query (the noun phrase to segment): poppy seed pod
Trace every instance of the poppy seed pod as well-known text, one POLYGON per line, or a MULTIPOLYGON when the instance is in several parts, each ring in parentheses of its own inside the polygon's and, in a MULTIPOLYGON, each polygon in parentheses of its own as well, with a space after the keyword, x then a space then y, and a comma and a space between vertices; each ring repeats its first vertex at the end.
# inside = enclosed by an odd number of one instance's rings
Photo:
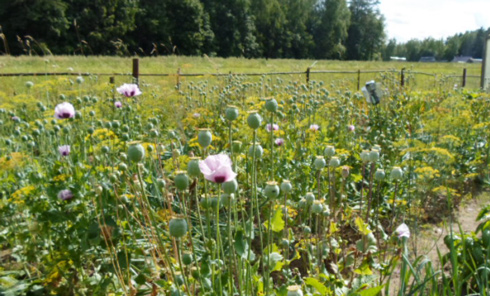
POLYGON ((368 162, 369 160, 369 151, 367 150, 363 150, 360 155, 361 160, 364 162, 368 162))
POLYGON ((185 190, 188 188, 189 184, 189 178, 185 171, 176 171, 176 174, 174 178, 175 187, 179 190, 185 190))
POLYGON ((227 194, 231 194, 236 192, 238 188, 238 184, 236 180, 237 179, 233 179, 233 180, 223 183, 223 191, 227 194))
POLYGON ((247 119, 247 122, 250 128, 255 129, 259 128, 261 125, 262 121, 262 117, 256 112, 258 111, 248 111, 249 115, 247 119))
POLYGON ((188 227, 186 219, 178 217, 174 217, 176 218, 172 218, 169 222, 169 232, 172 237, 179 238, 184 236, 187 232, 187 227, 188 227))
POLYGON ((190 265, 193 261, 193 257, 191 252, 187 251, 185 251, 182 257, 182 261, 184 265, 190 265))
POLYGON ((385 171, 382 169, 377 169, 376 173, 375 171, 375 176, 374 176, 377 181, 382 181, 385 177, 385 171))
POLYGON ((198 135, 198 143, 199 143, 201 147, 206 148, 211 144, 212 140, 212 135, 209 129, 200 129, 198 135))
POLYGON ((326 162, 323 156, 316 156, 316 159, 314 161, 314 165, 317 170, 321 170, 322 169, 326 166, 326 162))
POLYGON ((235 153, 240 152, 240 151, 242 147, 242 143, 243 142, 239 141, 236 140, 232 142, 232 151, 235 153))
POLYGON ((395 180, 398 180, 402 178, 403 176, 403 171, 400 167, 396 166, 394 166, 390 174, 390 177, 395 180))
POLYGON ((237 107, 235 106, 229 105, 225 110, 225 118, 230 121, 233 121, 237 119, 239 114, 239 111, 237 107))
POLYGON ((270 181, 266 183, 266 187, 264 189, 264 195, 269 198, 274 198, 278 196, 280 192, 280 189, 277 182, 274 181, 270 181))
POLYGON ((348 177, 350 172, 350 170, 349 166, 343 166, 342 169, 341 174, 344 179, 348 177))
POLYGON ((266 100, 265 105, 266 110, 270 112, 276 112, 278 108, 278 104, 276 100, 273 98, 269 98, 271 99, 266 100))
POLYGON ((294 286, 288 286, 287 291, 288 289, 287 296, 303 296, 303 293, 301 289, 301 286, 297 285, 292 285, 294 286))
MULTIPOLYGON (((255 143, 255 156, 258 160, 259 159, 262 157, 263 153, 263 149, 260 143, 255 143)), ((252 143, 249 149, 249 155, 252 156, 253 156, 254 149, 254 145, 252 143)))
POLYGON ((334 157, 331 158, 329 164, 330 167, 335 167, 333 168, 340 166, 340 160, 339 158, 334 156, 334 157))
POLYGON ((156 184, 159 189, 162 190, 164 189, 166 185, 166 181, 163 179, 160 178, 156 180, 156 184))
POLYGON ((325 156, 330 157, 334 156, 335 154, 335 150, 334 146, 327 146, 324 150, 324 152, 325 156))
POLYGON ((379 151, 377 150, 371 150, 369 153, 369 161, 374 162, 378 161, 379 157, 379 151))
POLYGON ((318 200, 314 200, 312 205, 311 210, 314 214, 319 214, 323 212, 323 206, 322 201, 318 200))
POLYGON ((306 192, 305 199, 308 204, 312 204, 314 202, 315 198, 314 194, 312 192, 308 192, 307 194, 306 192))
POLYGON ((143 146, 138 142, 132 142, 134 143, 130 143, 127 153, 129 160, 133 161, 134 162, 139 162, 144 159, 145 154, 145 150, 143 146))
POLYGON ((190 161, 188 163, 187 168, 187 172, 189 176, 195 178, 200 176, 201 172, 199 166, 200 157, 191 157, 190 161))
POLYGON ((292 190, 292 185, 290 181, 288 180, 283 180, 283 181, 280 186, 280 188, 283 192, 288 193, 290 193, 292 190))

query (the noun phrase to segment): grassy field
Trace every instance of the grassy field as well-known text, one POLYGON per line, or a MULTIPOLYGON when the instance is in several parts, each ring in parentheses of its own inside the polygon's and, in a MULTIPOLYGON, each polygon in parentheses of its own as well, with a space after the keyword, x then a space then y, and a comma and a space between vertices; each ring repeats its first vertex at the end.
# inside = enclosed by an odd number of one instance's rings
MULTIPOLYGON (((312 66, 312 71, 324 70, 345 71, 364 71, 375 70, 400 71, 403 67, 409 72, 420 72, 437 74, 437 77, 417 74, 412 74, 411 79, 414 88, 423 89, 430 89, 441 83, 447 88, 452 88, 455 84, 461 85, 463 69, 467 68, 467 88, 479 88, 481 70, 481 64, 435 63, 345 61, 311 60, 285 60, 229 58, 187 57, 175 56, 151 57, 140 58, 140 74, 172 74, 176 76, 164 77, 143 77, 142 82, 158 86, 173 84, 177 81, 176 74, 179 68, 181 73, 186 74, 200 73, 204 74, 221 73, 258 73, 306 71, 307 68, 312 66)), ((0 72, 5 73, 54 72, 72 72, 76 75, 82 73, 107 74, 132 74, 132 58, 108 57, 55 56, 49 57, 11 57, 5 56, 0 58, 0 72)), ((357 88, 357 74, 321 74, 311 73, 311 79, 343 86, 348 89, 357 88)), ((44 77, 1 77, 0 91, 7 93, 18 93, 27 80, 37 83, 47 79, 44 77)), ((362 74, 360 78, 361 84, 372 79, 381 80, 380 74, 362 74)), ((297 75, 281 75, 276 78, 292 80, 305 81, 305 74, 297 75)), ((199 81, 204 79, 216 80, 216 78, 208 76, 182 78, 180 82, 199 81)), ((129 81, 129 77, 119 76, 116 83, 129 81)), ((392 79, 399 80, 398 73, 392 79)), ((247 78, 254 82, 258 79, 253 78, 247 78)), ((108 79, 101 75, 100 80, 108 79)))

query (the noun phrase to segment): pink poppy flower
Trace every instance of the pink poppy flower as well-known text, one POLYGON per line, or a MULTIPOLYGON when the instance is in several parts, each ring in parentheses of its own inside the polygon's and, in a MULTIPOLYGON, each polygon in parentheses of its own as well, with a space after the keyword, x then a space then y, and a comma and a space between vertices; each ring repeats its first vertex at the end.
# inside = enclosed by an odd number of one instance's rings
POLYGON ((317 131, 319 130, 319 125, 315 124, 313 124, 309 126, 310 130, 317 131))
POLYGON ((408 239, 410 236, 410 231, 408 227, 405 223, 402 223, 401 225, 397 227, 395 231, 400 239, 404 237, 406 237, 408 239))
POLYGON ((58 149, 59 153, 63 156, 68 156, 70 153, 70 146, 68 145, 62 145, 64 146, 59 146, 58 149))
POLYGON ((139 88, 138 85, 134 84, 126 84, 126 83, 116 89, 119 93, 127 97, 132 97, 137 96, 142 94, 142 93, 139 88))
POLYGON ((62 200, 68 200, 72 199, 74 195, 73 194, 70 190, 66 189, 65 190, 61 190, 58 194, 58 198, 62 200))
POLYGON ((271 127, 271 124, 267 124, 266 127, 267 131, 270 132, 272 130, 276 131, 279 130, 279 126, 277 124, 273 124, 271 127))
POLYGON ((116 101, 115 103, 114 101, 114 106, 117 108, 121 108, 122 107, 122 103, 120 101, 116 101))
POLYGON ((284 143, 285 142, 283 138, 279 138, 275 140, 275 144, 278 146, 282 146, 284 143))
POLYGON ((222 154, 216 155, 211 155, 207 157, 204 161, 200 161, 199 166, 201 172, 207 180, 217 183, 222 183, 230 181, 234 179, 237 175, 232 169, 232 162, 228 155, 222 154))
POLYGON ((62 102, 64 103, 58 104, 55 108, 55 113, 54 117, 57 119, 64 119, 73 118, 75 115, 75 110, 72 104, 71 104, 67 102, 62 102))

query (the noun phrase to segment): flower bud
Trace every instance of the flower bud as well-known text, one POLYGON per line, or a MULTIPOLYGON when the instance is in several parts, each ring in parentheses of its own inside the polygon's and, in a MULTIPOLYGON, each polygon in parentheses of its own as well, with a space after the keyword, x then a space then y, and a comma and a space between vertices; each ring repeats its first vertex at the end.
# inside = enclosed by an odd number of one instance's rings
POLYGON ((200 176, 201 174, 201 172, 199 166, 200 157, 191 157, 191 159, 188 163, 187 168, 187 172, 190 177, 195 178, 200 176))
POLYGON ((235 106, 231 106, 230 104, 225 110, 225 118, 230 121, 233 121, 237 119, 239 114, 239 111, 237 107, 235 106))
POLYGON ((243 142, 239 141, 236 140, 232 142, 232 151, 235 153, 241 152, 240 151, 242 147, 242 143, 243 142))
POLYGON ((276 112, 278 108, 278 104, 276 100, 273 98, 269 98, 271 99, 266 100, 265 105, 266 110, 270 112, 276 112))
POLYGON ((316 158, 314 162, 314 165, 317 170, 321 170, 322 169, 326 166, 326 162, 323 156, 316 156, 316 158))
POLYGON ((377 169, 377 171, 375 173, 375 180, 380 181, 382 181, 385 177, 385 171, 382 169, 377 169))
POLYGON ((145 154, 145 150, 143 146, 138 142, 132 142, 134 143, 130 143, 130 145, 128 148, 127 154, 129 159, 130 160, 134 162, 139 162, 144 159, 145 154))
POLYGON ((402 178, 403 176, 403 171, 400 167, 396 166, 394 166, 390 174, 390 178, 395 179, 393 180, 398 180, 402 178))
POLYGON ((188 188, 189 184, 189 178, 187 175, 185 171, 177 171, 174 179, 175 187, 179 190, 185 190, 188 188))
POLYGON ((334 156, 334 157, 331 158, 329 164, 330 167, 334 167, 335 168, 339 166, 340 166, 340 160, 339 158, 334 156))
POLYGON ((187 227, 188 227, 186 219, 178 217, 174 218, 172 218, 169 222, 169 232, 172 237, 179 238, 184 236, 187 232, 187 227))
POLYGON ((283 192, 288 193, 290 193, 292 190, 292 185, 290 181, 288 180, 283 180, 283 181, 280 186, 280 188, 283 192))
POLYGON ((247 119, 247 122, 250 128, 255 129, 259 128, 262 122, 262 117, 256 112, 258 111, 248 111, 249 115, 247 119))
POLYGON ((324 149, 324 153, 326 157, 331 157, 335 155, 335 150, 334 146, 328 146, 324 149))
POLYGON ((211 144, 212 140, 212 135, 209 129, 200 129, 198 135, 198 142, 202 148, 206 148, 211 144))
POLYGON ((265 196, 269 198, 274 198, 278 196, 280 192, 280 188, 279 187, 275 181, 270 181, 266 183, 266 186, 263 193, 264 193, 265 196))

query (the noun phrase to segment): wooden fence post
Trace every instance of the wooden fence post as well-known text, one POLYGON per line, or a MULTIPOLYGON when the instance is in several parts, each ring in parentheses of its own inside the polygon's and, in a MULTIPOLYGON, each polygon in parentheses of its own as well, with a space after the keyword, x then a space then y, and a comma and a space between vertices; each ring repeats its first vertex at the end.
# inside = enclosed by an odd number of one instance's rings
POLYGON ((404 87, 405 83, 405 77, 404 72, 405 68, 402 68, 401 71, 401 76, 400 81, 401 87, 404 87))
POLYGON ((462 83, 462 84, 463 89, 466 85, 467 71, 467 70, 465 67, 463 70, 462 83))
POLYGON ((310 67, 308 67, 306 71, 306 84, 309 84, 310 78, 310 67))
POLYGON ((133 68, 133 72, 132 74, 134 81, 138 86, 139 84, 139 60, 138 58, 134 58, 133 61, 133 65, 132 63, 133 68))
POLYGON ((361 90, 360 89, 360 81, 361 71, 362 70, 358 69, 357 78, 357 91, 361 90))
POLYGON ((111 84, 112 88, 112 96, 114 102, 115 99, 115 90, 114 86, 115 82, 115 77, 113 76, 112 75, 109 79, 109 83, 111 84))

